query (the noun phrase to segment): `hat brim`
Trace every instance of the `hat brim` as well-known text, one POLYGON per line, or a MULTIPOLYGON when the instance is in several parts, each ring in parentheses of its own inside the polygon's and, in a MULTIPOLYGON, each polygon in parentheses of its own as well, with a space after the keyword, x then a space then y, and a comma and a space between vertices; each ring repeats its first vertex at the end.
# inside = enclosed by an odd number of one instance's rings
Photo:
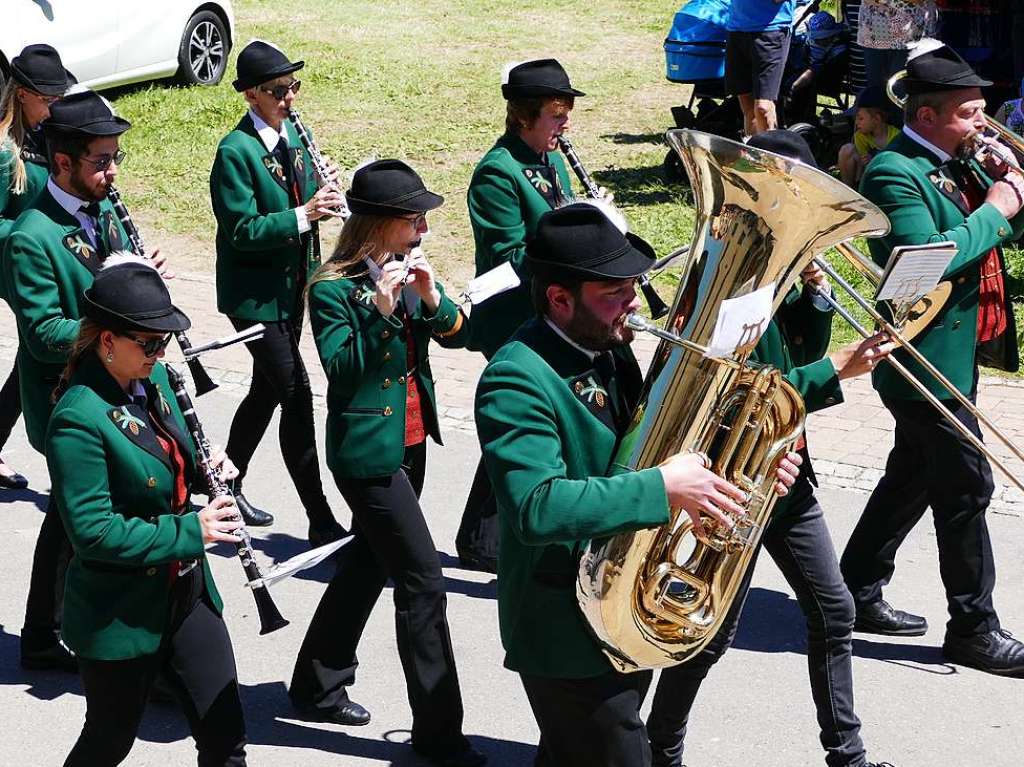
POLYGON ((977 87, 981 88, 990 86, 994 83, 971 73, 952 81, 941 83, 906 77, 901 82, 905 92, 910 95, 935 92, 959 90, 977 87))
POLYGON ((175 332, 187 330, 192 326, 188 316, 172 304, 166 311, 151 317, 139 318, 132 318, 110 310, 94 302, 87 291, 84 295, 85 309, 85 315, 99 323, 105 327, 116 330, 128 330, 144 332, 175 332))
POLYGON ((252 76, 245 78, 240 78, 233 81, 232 85, 237 92, 242 92, 266 82, 302 69, 305 62, 301 60, 261 73, 257 76, 252 76))
POLYGON ((527 257, 533 271, 553 275, 563 275, 579 278, 585 281, 605 281, 636 278, 650 270, 656 261, 656 252, 645 240, 628 231, 625 235, 627 246, 598 263, 570 264, 531 257, 528 248, 527 257))
POLYGON ((367 200, 354 197, 350 194, 346 194, 346 201, 351 212, 356 214, 384 216, 398 216, 410 213, 424 213, 440 207, 444 201, 444 197, 424 189, 414 195, 399 201, 395 200, 384 203, 367 200))
POLYGON ((44 121, 42 126, 45 133, 63 132, 68 133, 77 133, 95 136, 116 136, 124 133, 131 128, 131 124, 127 119, 116 117, 106 118, 83 125, 73 125, 54 122, 52 118, 44 121))
POLYGON ((65 68, 65 83, 41 82, 32 80, 18 65, 12 62, 10 68, 11 76, 19 84, 45 96, 62 96, 74 85, 78 82, 76 77, 65 68))
POLYGON ((582 97, 587 94, 574 88, 557 88, 549 86, 519 86, 504 84, 502 87, 502 93, 505 100, 518 98, 541 97, 582 97))

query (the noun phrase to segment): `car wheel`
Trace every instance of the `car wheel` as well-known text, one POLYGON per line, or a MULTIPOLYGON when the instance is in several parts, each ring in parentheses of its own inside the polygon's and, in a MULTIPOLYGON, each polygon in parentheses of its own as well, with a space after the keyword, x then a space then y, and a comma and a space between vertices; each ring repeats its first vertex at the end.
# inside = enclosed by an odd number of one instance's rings
POLYGON ((215 85, 220 82, 225 71, 230 45, 223 20, 212 11, 201 11, 190 18, 185 28, 180 45, 178 57, 179 64, 178 79, 186 85, 215 85))

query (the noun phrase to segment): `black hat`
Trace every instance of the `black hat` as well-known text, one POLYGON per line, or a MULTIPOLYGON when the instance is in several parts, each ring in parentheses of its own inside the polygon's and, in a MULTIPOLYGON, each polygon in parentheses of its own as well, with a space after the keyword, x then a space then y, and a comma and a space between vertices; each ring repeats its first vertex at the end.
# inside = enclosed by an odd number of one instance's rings
POLYGON ((800 135, 790 130, 784 129, 773 129, 756 134, 747 141, 747 146, 771 152, 801 162, 814 168, 818 168, 815 158, 806 140, 800 135))
POLYGON ((34 44, 25 47, 10 63, 10 69, 13 79, 22 85, 38 93, 49 96, 61 96, 77 81, 72 74, 65 69, 58 53, 54 48, 46 44, 34 44))
POLYGON ((114 136, 122 134, 132 126, 130 122, 116 115, 108 101, 92 90, 83 90, 64 97, 50 106, 50 117, 41 124, 45 132, 65 132, 80 133, 93 136, 114 136))
POLYGON ((118 330, 135 330, 145 332, 169 332, 186 330, 192 325, 187 316, 173 305, 164 281, 156 269, 132 256, 122 258, 114 255, 109 257, 91 286, 84 291, 84 315, 106 327, 118 330))
POLYGON ((970 66, 949 46, 941 44, 933 48, 937 41, 923 41, 923 52, 917 54, 911 49, 906 68, 906 75, 902 81, 907 95, 990 86, 992 82, 979 77, 970 66))
POLYGON ((382 216, 398 216, 409 213, 427 212, 443 205, 443 197, 427 190, 420 176, 404 162, 392 159, 385 159, 372 162, 358 169, 353 176, 351 189, 346 192, 346 200, 351 213, 382 216))
POLYGON ((868 108, 888 111, 893 105, 881 87, 876 85, 870 85, 862 89, 857 95, 854 104, 843 113, 849 116, 855 116, 857 111, 862 108, 868 109, 868 108))
POLYGON ((544 213, 539 220, 535 236, 527 243, 527 256, 531 269, 538 274, 565 275, 589 281, 605 281, 636 277, 649 270, 655 262, 655 253, 652 247, 639 237, 629 232, 624 232, 595 204, 579 202, 544 213))
POLYGON ((548 96, 581 97, 584 93, 572 87, 568 75, 556 59, 541 59, 522 63, 510 68, 502 85, 502 94, 505 99, 548 96))
POLYGON ((237 79, 233 81, 233 87, 240 92, 304 68, 304 61, 291 62, 278 47, 260 40, 253 40, 240 53, 237 60, 237 79))

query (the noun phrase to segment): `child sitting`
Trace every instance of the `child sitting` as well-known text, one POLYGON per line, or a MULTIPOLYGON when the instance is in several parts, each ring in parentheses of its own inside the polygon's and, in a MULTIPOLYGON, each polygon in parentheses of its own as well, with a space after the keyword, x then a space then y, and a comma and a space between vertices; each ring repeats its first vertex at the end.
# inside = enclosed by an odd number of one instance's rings
POLYGON ((868 86, 859 93, 853 107, 845 113, 854 115, 854 124, 855 130, 852 142, 841 147, 838 157, 838 163, 842 180, 848 185, 856 187, 869 161, 899 134, 899 130, 888 122, 888 101, 881 89, 875 86, 868 86))

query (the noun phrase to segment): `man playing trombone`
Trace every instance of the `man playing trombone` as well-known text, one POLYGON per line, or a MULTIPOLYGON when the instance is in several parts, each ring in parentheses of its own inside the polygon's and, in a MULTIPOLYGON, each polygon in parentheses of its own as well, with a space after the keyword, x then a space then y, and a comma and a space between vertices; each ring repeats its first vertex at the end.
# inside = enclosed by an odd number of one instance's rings
MULTIPOLYGON (((976 398, 979 363, 1014 372, 1018 367, 1015 323, 1007 287, 1001 245, 1024 232, 1024 178, 1019 169, 999 160, 957 157, 966 138, 987 128, 981 88, 992 84, 978 76, 950 47, 924 40, 907 62, 904 131, 868 165, 860 191, 888 215, 893 229, 886 237, 870 241, 872 258, 884 266, 893 247, 950 240, 959 250, 945 273, 953 292, 930 325, 915 340, 916 348, 972 403, 976 398)), ((926 633, 926 619, 891 607, 882 597, 882 588, 894 575, 896 550, 930 505, 933 511, 941 576, 945 588, 949 613, 943 652, 949 660, 996 674, 1024 677, 1024 645, 1000 627, 992 597, 996 573, 985 515, 994 487, 990 463, 888 364, 875 369, 872 383, 896 421, 895 441, 885 471, 847 545, 841 561, 842 573, 857 605, 856 631, 912 637, 926 633)), ((954 400, 936 379, 901 351, 894 354, 979 438, 977 412, 954 400)))

